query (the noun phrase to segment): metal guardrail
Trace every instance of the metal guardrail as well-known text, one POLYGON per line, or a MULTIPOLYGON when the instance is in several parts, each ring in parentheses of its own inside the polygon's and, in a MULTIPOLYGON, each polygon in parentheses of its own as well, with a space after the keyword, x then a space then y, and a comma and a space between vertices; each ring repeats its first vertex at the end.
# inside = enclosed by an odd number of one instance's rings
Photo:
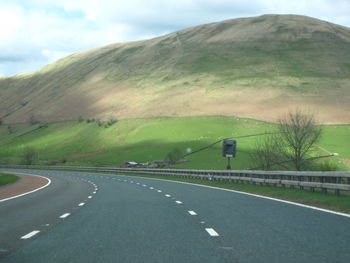
POLYGON ((290 171, 263 171, 241 170, 203 170, 181 169, 162 169, 140 168, 127 168, 105 167, 91 167, 57 166, 41 166, 33 165, 29 166, 23 165, 0 165, 0 168, 38 169, 57 170, 83 171, 98 172, 107 172, 118 173, 116 172, 139 174, 155 174, 169 176, 177 176, 187 178, 194 178, 235 182, 244 183, 261 184, 286 187, 287 186, 292 188, 299 187, 303 190, 305 186, 313 191, 316 189, 322 189, 323 194, 327 194, 327 190, 334 190, 335 194, 339 195, 341 191, 350 191, 350 172, 304 172, 290 171))

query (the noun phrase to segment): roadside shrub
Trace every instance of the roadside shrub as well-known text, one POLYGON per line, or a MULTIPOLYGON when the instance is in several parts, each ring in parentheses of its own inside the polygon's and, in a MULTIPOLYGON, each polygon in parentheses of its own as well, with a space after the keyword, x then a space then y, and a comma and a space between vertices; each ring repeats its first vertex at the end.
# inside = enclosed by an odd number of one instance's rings
POLYGON ((165 160, 170 164, 176 164, 176 162, 177 162, 181 159, 182 155, 180 149, 176 148, 174 149, 165 156, 165 160))
POLYGON ((336 163, 329 160, 325 160, 327 161, 323 161, 319 166, 319 170, 322 171, 335 171, 339 170, 339 168, 337 164, 336 163))
POLYGON ((118 122, 118 120, 113 118, 110 118, 108 122, 107 123, 108 126, 112 126, 114 124, 118 122))
POLYGON ((22 158, 22 163, 26 165, 31 165, 35 163, 38 159, 38 155, 37 151, 33 148, 31 147, 27 147, 23 149, 22 158))

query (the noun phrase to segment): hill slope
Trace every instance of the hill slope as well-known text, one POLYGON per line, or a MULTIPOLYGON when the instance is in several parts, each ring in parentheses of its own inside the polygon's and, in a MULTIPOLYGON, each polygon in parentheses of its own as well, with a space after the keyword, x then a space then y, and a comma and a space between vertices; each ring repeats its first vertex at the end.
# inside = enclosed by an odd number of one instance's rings
POLYGON ((168 116, 211 115, 238 116, 273 121, 283 112, 296 107, 307 108, 317 113, 320 120, 325 123, 350 123, 350 29, 308 17, 289 15, 266 15, 260 17, 237 19, 194 27, 149 40, 115 44, 74 54, 49 65, 34 73, 0 79, 0 117, 6 122, 27 121, 32 113, 40 120, 76 119, 80 116, 107 119, 113 117, 119 119, 141 117, 168 116))

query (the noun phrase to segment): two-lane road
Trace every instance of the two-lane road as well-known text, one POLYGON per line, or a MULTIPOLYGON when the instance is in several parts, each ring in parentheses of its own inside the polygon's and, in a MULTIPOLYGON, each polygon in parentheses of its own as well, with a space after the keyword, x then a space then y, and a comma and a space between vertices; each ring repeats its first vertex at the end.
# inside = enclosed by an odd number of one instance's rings
POLYGON ((0 250, 6 243, 8 251, 14 251, 4 258, 2 262, 350 262, 350 218, 275 201, 223 190, 168 181, 116 175, 70 172, 40 171, 25 171, 49 177, 58 184, 66 182, 71 190, 69 195, 65 187, 58 189, 50 187, 35 194, 60 196, 51 199, 35 200, 36 204, 41 202, 54 203, 62 198, 67 200, 64 204, 53 209, 48 215, 57 215, 73 211, 67 218, 61 219, 46 218, 38 223, 43 224, 50 221, 56 222, 45 230, 26 240, 25 244, 10 246, 15 239, 19 239, 19 232, 24 233, 24 229, 18 232, 21 221, 24 226, 35 211, 31 210, 34 196, 15 199, 18 203, 26 202, 27 209, 22 211, 20 204, 0 203, 0 226, 6 225, 7 233, 11 234, 13 240, 9 241, 0 234, 0 250), (10 210, 18 212, 18 224, 12 224, 3 214, 10 210), (98 186, 98 191, 93 198, 88 198, 95 190, 98 186), (80 207, 78 199, 83 199, 84 205, 80 207))

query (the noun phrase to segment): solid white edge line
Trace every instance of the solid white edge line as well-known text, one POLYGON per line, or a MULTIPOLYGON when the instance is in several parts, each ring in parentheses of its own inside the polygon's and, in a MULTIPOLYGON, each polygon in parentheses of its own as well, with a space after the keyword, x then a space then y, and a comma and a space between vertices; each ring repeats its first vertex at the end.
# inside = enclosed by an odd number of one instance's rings
POLYGON ((188 211, 189 214, 193 216, 196 215, 197 215, 197 213, 193 211, 188 211))
POLYGON ((35 230, 21 237, 21 239, 28 239, 34 236, 40 232, 39 230, 35 230))
MULTIPOLYGON (((350 218, 350 214, 343 213, 321 208, 316 207, 299 203, 294 202, 275 198, 259 195, 245 192, 241 191, 234 190, 216 187, 185 182, 175 181, 164 179, 150 178, 146 178, 142 177, 143 179, 150 180, 164 181, 169 182, 183 184, 191 185, 201 187, 214 189, 224 191, 232 192, 255 197, 284 203, 310 209, 319 211, 332 214, 346 217, 350 218)), ((136 178, 138 177, 136 176, 132 176, 136 178)))
POLYGON ((215 237, 220 235, 212 228, 205 228, 205 229, 208 233, 209 235, 215 237))
POLYGON ((50 185, 51 184, 51 180, 48 178, 43 176, 31 174, 23 173, 17 173, 9 172, 7 173, 14 174, 20 174, 24 175, 35 176, 43 178, 49 181, 48 182, 46 185, 45 185, 34 190, 14 196, 0 200, 0 202, 8 201, 9 200, 24 196, 38 191, 50 185))
POLYGON ((71 213, 66 213, 62 215, 61 214, 60 218, 65 218, 69 216, 70 214, 71 213))

